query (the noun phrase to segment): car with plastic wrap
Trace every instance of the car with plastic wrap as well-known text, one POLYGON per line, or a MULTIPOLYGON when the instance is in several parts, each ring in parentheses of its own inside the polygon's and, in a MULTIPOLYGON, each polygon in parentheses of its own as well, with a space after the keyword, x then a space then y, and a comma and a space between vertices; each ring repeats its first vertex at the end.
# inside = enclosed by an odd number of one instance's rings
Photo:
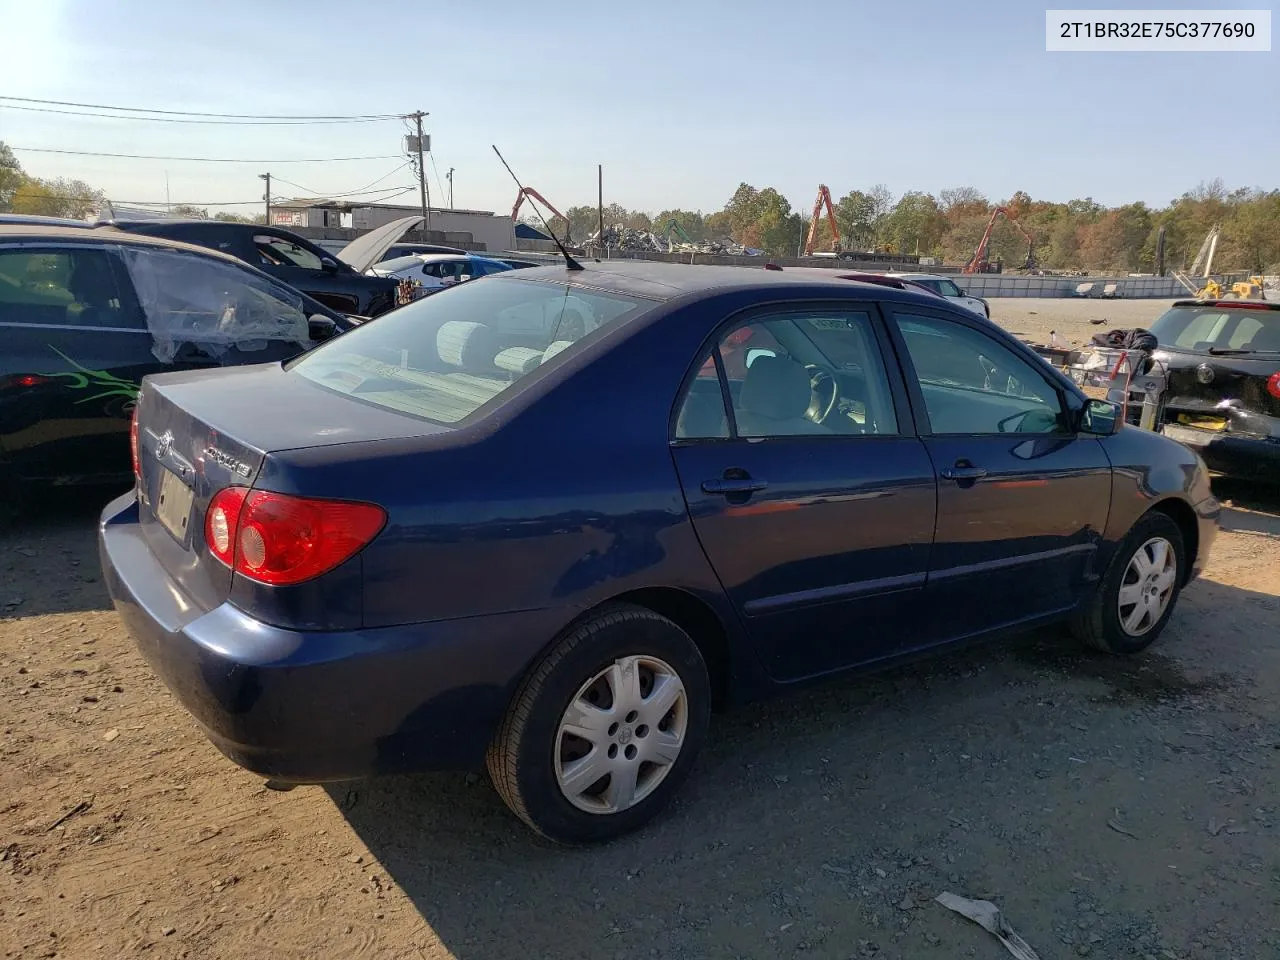
POLYGON ((1163 433, 1195 449, 1213 472, 1230 477, 1274 484, 1280 483, 1280 301, 1226 299, 1222 300, 1185 300, 1177 302, 1149 328, 1159 342, 1152 358, 1167 370, 1168 385, 1166 391, 1163 433))
POLYGON ((131 477, 128 435, 133 406, 144 375, 169 370, 189 370, 286 359, 356 325, 353 321, 234 258, 202 248, 88 226, 11 221, 0 225, 0 484, 0 507, 12 515, 23 492, 35 486, 93 483, 126 484, 131 477))
POLYGON ((511 271, 419 300, 285 363, 148 377, 136 411, 137 485, 104 509, 98 534, 106 584, 143 655, 224 755, 282 786, 413 770, 486 768, 504 801, 538 833, 561 842, 602 841, 647 823, 679 789, 705 740, 712 709, 1009 631, 1065 622, 1090 645, 1117 654, 1139 652, 1158 637, 1212 548, 1219 510, 1200 457, 1167 437, 1125 426, 1116 405, 1090 399, 1022 342, 939 297, 895 286, 761 270, 619 261, 581 265, 511 271))

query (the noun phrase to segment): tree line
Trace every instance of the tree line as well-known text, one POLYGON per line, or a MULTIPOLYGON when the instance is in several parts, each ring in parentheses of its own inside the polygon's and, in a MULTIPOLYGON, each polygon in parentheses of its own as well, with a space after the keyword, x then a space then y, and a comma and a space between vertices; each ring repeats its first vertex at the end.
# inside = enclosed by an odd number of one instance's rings
MULTIPOLYGON (((1222 226, 1215 262, 1217 272, 1242 271, 1280 273, 1280 190, 1240 189, 1229 191, 1220 179, 1202 183, 1160 208, 1137 202, 1109 208, 1088 197, 1064 202, 1037 200, 1020 191, 1003 201, 993 201, 974 187, 958 187, 931 193, 910 190, 896 199, 884 185, 852 190, 832 202, 842 249, 920 254, 958 265, 969 261, 997 205, 1005 208, 1031 238, 1041 269, 1149 273, 1155 270, 1157 237, 1162 226, 1165 233, 1165 262, 1168 270, 1189 267, 1212 225, 1222 226)), ((604 209, 605 224, 678 237, 673 222, 693 241, 730 239, 774 256, 796 256, 808 235, 810 210, 795 210, 779 190, 742 183, 721 210, 710 213, 669 208, 653 214, 612 204, 604 209)), ((1005 217, 996 220, 989 243, 988 259, 1002 259, 1007 268, 1019 268, 1027 258, 1028 242, 1005 217)), ((598 208, 581 204, 550 220, 551 227, 581 242, 598 229, 598 208)), ((814 251, 831 251, 833 240, 824 209, 820 214, 814 251)))
MULTIPOLYGON (((914 253, 956 264, 969 261, 996 206, 1003 206, 1032 238, 1037 261, 1043 269, 1150 273, 1155 269, 1157 236, 1164 227, 1167 269, 1189 267, 1212 225, 1222 226, 1215 264, 1218 270, 1280 273, 1280 190, 1240 189, 1229 191, 1220 179, 1200 184, 1161 208, 1138 202, 1109 208, 1088 197, 1064 202, 1037 200, 1020 191, 997 203, 973 187, 956 187, 934 194, 911 190, 897 198, 883 185, 848 191, 832 204, 843 249, 914 253)), ((671 208, 652 214, 612 204, 604 208, 605 224, 679 237, 681 232, 694 241, 729 239, 775 256, 796 256, 808 235, 810 210, 795 210, 775 187, 760 188, 742 182, 721 210, 708 213, 671 208)), ((0 211, 84 219, 105 201, 104 193, 79 180, 43 179, 25 173, 9 148, 0 141, 0 211)), ((1007 219, 999 218, 993 229, 987 256, 1015 269, 1026 260, 1028 243, 1007 219)), ((580 243, 598 229, 598 208, 581 204, 550 220, 552 228, 580 243)), ((823 210, 817 229, 815 251, 832 250, 834 241, 823 210)), ((208 219, 207 209, 175 204, 170 213, 208 219)), ((262 223, 262 218, 219 212, 213 219, 262 223)), ((526 217, 533 226, 541 228, 540 220, 526 217)))

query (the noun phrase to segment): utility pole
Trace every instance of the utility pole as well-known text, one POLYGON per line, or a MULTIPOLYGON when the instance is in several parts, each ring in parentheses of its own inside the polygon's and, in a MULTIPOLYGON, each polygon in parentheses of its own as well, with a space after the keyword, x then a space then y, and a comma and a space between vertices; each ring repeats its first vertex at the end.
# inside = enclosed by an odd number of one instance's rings
POLYGON ((264 195, 265 205, 265 216, 267 225, 271 224, 271 174, 269 173, 259 174, 259 178, 265 181, 265 191, 264 195))
POLYGON ((598 164, 598 245, 603 246, 605 238, 604 229, 603 198, 602 164, 598 164))
POLYGON ((454 168, 449 168, 446 177, 449 185, 448 190, 448 203, 450 210, 454 209, 453 192, 453 180, 454 168))
POLYGON ((429 191, 425 174, 423 129, 421 120, 429 114, 418 110, 409 117, 415 121, 416 127, 416 146, 420 192, 421 214, 424 219, 423 230, 429 228, 430 220, 429 191))

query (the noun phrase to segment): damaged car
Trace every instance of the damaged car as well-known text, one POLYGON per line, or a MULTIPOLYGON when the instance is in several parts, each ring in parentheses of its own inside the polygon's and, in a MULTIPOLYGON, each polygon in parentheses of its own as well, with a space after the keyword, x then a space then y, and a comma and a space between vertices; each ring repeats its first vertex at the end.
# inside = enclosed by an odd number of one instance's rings
POLYGON ((0 226, 0 404, 0 483, 8 506, 31 484, 126 483, 131 475, 128 435, 131 414, 145 374, 285 360, 354 326, 355 322, 234 258, 202 248, 119 232, 113 229, 11 224, 0 226))
POLYGON ((405 233, 421 224, 423 217, 411 216, 388 223, 354 239, 334 255, 294 232, 271 226, 209 220, 154 219, 109 221, 109 225, 117 229, 211 248, 235 257, 284 282, 331 309, 352 316, 372 318, 410 300, 409 289, 396 278, 372 274, 367 272, 405 233))
POLYGON ((1195 449, 1214 473, 1234 478, 1275 483, 1280 481, 1280 302, 1229 300, 1179 300, 1150 327, 1159 344, 1152 358, 1166 367, 1168 380, 1162 433, 1195 449))

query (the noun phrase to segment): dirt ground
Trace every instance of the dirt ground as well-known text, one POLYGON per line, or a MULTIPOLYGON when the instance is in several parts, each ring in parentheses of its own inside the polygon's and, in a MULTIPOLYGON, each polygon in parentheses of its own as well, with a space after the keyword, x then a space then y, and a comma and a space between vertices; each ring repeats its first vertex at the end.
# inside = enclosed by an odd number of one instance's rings
MULTIPOLYGON (((1087 653, 1054 633, 981 647, 879 675, 843 680, 716 718, 709 746, 677 804, 653 827, 604 849, 565 851, 532 840, 481 778, 436 774, 277 794, 222 758, 150 673, 111 610, 96 565, 93 497, 52 502, 46 514, 0 539, 0 953, 7 957, 390 958, 409 960, 516 958, 1006 958, 996 939, 931 900, 943 891, 993 900, 1042 958, 1268 958, 1280 953, 1280 496, 1223 484, 1224 528, 1204 577, 1186 591, 1167 633, 1150 653, 1126 661, 1087 653)), ((1028 336, 1088 339, 1090 317, 1107 316, 1110 327, 1151 322, 1163 304, 1016 300, 993 303, 995 319, 1028 336)))

